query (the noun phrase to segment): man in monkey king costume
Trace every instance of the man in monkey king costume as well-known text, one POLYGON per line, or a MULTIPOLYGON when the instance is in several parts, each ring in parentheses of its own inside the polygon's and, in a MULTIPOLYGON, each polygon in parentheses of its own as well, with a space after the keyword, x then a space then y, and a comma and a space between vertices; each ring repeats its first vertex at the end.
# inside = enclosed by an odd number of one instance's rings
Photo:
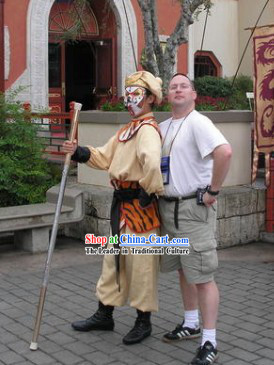
MULTIPOLYGON (((125 82, 125 104, 132 118, 131 122, 117 132, 103 147, 95 148, 90 146, 84 147, 77 147, 77 141, 72 142, 66 141, 63 146, 65 152, 73 154, 72 159, 79 162, 86 162, 88 166, 98 169, 108 170, 114 191, 111 213, 111 219, 112 235, 131 234, 147 237, 154 232, 158 236, 160 223, 155 195, 164 193, 160 166, 161 144, 160 131, 151 110, 153 103, 159 104, 162 100, 161 79, 154 77, 150 72, 140 71, 129 76, 125 82)), ((140 342, 151 334, 151 325, 150 318, 151 312, 158 310, 157 284, 159 256, 155 255, 132 255, 129 247, 129 255, 104 255, 102 273, 97 284, 96 293, 99 300, 98 310, 89 319, 73 322, 72 327, 79 331, 102 330, 114 330, 113 310, 115 306, 124 306, 129 299, 130 306, 137 309, 137 318, 134 326, 131 330, 123 339, 124 344, 128 345, 140 342)))

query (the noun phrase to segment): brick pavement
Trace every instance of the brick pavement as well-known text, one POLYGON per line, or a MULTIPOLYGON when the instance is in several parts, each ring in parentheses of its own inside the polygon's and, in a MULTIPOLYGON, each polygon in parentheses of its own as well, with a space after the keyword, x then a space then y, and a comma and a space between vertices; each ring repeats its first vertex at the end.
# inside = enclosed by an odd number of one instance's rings
MULTIPOLYGON (((132 364, 153 365, 167 364, 172 365, 189 364, 200 340, 183 341, 172 345, 161 342, 161 336, 180 322, 182 311, 178 282, 176 273, 161 275, 159 289, 160 309, 158 313, 153 315, 153 334, 140 345, 126 346, 121 343, 122 336, 132 327, 135 317, 135 310, 127 307, 115 309, 115 332, 100 332, 78 333, 70 328, 71 321, 89 316, 97 309, 97 301, 94 294, 95 285, 100 273, 101 257, 85 257, 83 245, 72 241, 67 249, 62 246, 55 251, 39 340, 39 350, 32 353, 29 349, 43 271, 45 255, 30 255, 13 251, 0 253, 0 365, 55 364, 71 365, 75 364, 114 365, 132 364)), ((273 310, 274 288, 274 261, 272 256, 265 262, 242 261, 238 256, 236 261, 230 258, 220 261, 220 268, 216 277, 221 293, 220 315, 218 325, 218 346, 220 353, 218 364, 235 365, 269 365, 274 363, 274 315, 273 310)), ((274 245, 268 248, 274 255, 274 245)))

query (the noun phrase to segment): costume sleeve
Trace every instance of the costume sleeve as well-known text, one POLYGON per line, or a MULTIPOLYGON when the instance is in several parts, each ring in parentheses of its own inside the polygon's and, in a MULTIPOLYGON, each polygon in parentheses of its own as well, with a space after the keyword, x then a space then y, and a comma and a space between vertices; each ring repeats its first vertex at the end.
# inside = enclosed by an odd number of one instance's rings
POLYGON ((217 147, 224 144, 228 144, 228 142, 219 130, 215 126, 210 119, 204 117, 197 120, 193 123, 193 131, 195 140, 200 153, 202 158, 204 158, 210 154, 217 147))
POLYGON ((84 163, 88 161, 90 157, 90 152, 89 148, 85 147, 77 146, 77 148, 73 155, 71 156, 71 160, 82 163, 84 163))
POLYGON ((112 161, 115 150, 117 146, 117 135, 112 136, 109 140, 104 146, 95 148, 95 147, 90 146, 86 146, 89 148, 90 152, 90 158, 87 163, 88 166, 96 169, 107 170, 108 170, 112 161))
POLYGON ((158 194, 162 194, 164 190, 161 172, 160 168, 161 148, 161 139, 159 134, 157 130, 152 126, 148 125, 144 125, 138 131, 136 140, 137 144, 136 148, 137 150, 137 156, 143 169, 143 176, 140 180, 139 183, 144 190, 149 194, 154 193, 158 194))

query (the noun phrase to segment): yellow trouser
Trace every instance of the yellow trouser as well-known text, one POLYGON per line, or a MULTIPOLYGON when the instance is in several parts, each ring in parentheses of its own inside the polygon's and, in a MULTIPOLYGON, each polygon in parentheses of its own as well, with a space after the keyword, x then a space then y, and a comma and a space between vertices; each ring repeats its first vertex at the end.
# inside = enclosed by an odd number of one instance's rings
MULTIPOLYGON (((156 311, 158 310, 158 292, 157 287, 160 255, 132 255, 130 248, 128 248, 129 254, 120 256, 120 292, 118 289, 118 285, 116 281, 115 255, 104 255, 102 272, 97 284, 96 293, 97 297, 104 305, 121 306, 125 305, 128 299, 129 299, 130 306, 145 312, 156 311)), ((154 233, 159 236, 159 228, 148 232, 139 234, 131 231, 126 225, 120 232, 122 234, 134 234, 137 236, 148 236, 154 233)))

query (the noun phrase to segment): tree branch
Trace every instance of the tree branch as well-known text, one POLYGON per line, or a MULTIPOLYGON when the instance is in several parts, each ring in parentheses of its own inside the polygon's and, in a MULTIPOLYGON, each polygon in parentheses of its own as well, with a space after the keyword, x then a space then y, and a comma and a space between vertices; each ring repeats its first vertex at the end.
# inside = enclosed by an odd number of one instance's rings
POLYGON ((159 71, 157 63, 155 58, 154 51, 154 36, 152 20, 151 13, 151 6, 153 5, 150 0, 138 0, 138 3, 142 12, 144 29, 145 37, 145 56, 144 67, 155 75, 159 75, 159 71))
POLYGON ((212 0, 191 0, 190 3, 190 10, 192 13, 192 14, 202 5, 204 5, 205 9, 210 8, 212 4, 212 0))
POLYGON ((159 37, 158 18, 157 13, 156 2, 155 0, 151 0, 151 20, 152 24, 153 38, 154 52, 157 62, 160 75, 162 73, 164 68, 163 65, 163 60, 164 62, 163 55, 163 49, 162 49, 159 37))
POLYGON ((182 44, 188 42, 188 30, 189 26, 194 22, 193 15, 197 8, 201 5, 211 0, 180 0, 181 5, 181 9, 180 16, 174 29, 168 40, 164 56, 164 62, 165 68, 164 73, 165 77, 164 86, 166 89, 168 81, 171 77, 173 73, 176 60, 176 55, 178 47, 182 44))

